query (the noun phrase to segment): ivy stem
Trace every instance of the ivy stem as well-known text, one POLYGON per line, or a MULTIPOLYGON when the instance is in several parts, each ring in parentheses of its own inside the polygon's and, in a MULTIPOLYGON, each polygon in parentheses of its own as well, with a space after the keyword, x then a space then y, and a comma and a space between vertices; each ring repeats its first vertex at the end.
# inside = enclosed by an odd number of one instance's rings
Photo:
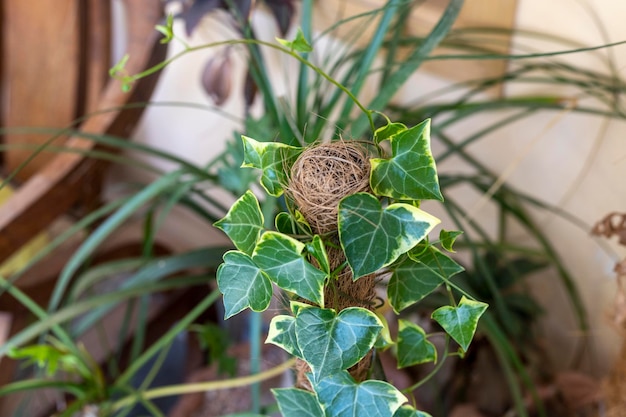
POLYGON ((247 386, 251 384, 261 382, 270 379, 283 373, 294 365, 296 359, 291 359, 279 365, 258 374, 224 380, 211 381, 199 383, 173 385, 161 387, 145 391, 136 395, 130 395, 114 403, 112 407, 113 412, 120 410, 133 404, 139 398, 146 400, 162 397, 225 389, 247 386))
POLYGON ((310 68, 319 75, 334 85, 347 95, 359 108, 366 116, 373 133, 376 129, 372 115, 373 111, 366 108, 355 96, 351 91, 321 69, 294 51, 272 43, 255 39, 235 39, 210 43, 193 47, 189 47, 167 59, 160 62, 152 67, 134 75, 117 77, 125 84, 129 84, 133 82, 157 72, 188 53, 203 49, 228 45, 249 45, 253 44, 268 47, 274 49, 291 56, 302 64, 310 68))
POLYGON ((413 385, 401 391, 404 393, 409 394, 413 391, 417 389, 423 385, 427 382, 441 369, 447 358, 450 355, 448 351, 450 338, 448 334, 445 334, 445 343, 444 352, 445 354, 429 374, 413 385))

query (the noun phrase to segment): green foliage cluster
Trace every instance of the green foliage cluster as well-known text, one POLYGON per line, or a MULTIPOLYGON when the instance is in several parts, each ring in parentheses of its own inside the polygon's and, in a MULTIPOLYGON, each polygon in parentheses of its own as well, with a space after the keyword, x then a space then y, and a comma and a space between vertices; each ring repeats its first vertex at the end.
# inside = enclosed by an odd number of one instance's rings
MULTIPOLYGON (((214 224, 230 237, 237 249, 226 253, 217 273, 218 286, 223 295, 226 319, 248 308, 260 313, 270 306, 274 285, 291 295, 291 315, 279 315, 272 318, 267 342, 280 346, 290 354, 306 362, 311 371, 308 376, 314 393, 295 388, 275 390, 277 402, 284 417, 360 415, 387 417, 402 415, 423 415, 407 406, 400 408, 407 398, 389 383, 377 380, 355 381, 347 370, 362 360, 377 344, 384 349, 392 347, 397 351, 399 368, 437 361, 437 351, 420 325, 403 320, 396 341, 382 336, 381 331, 389 326, 384 317, 362 307, 354 306, 338 310, 333 301, 324 299, 325 287, 332 287, 345 265, 331 271, 327 251, 334 243, 326 236, 311 233, 311 228, 292 204, 275 218, 275 231, 265 229, 265 220, 257 197, 250 190, 235 202, 225 217, 214 224), (301 233, 293 234, 292 224, 298 224, 301 233)), ((369 160, 371 193, 363 192, 347 195, 339 202, 337 218, 340 245, 355 282, 364 276, 376 273, 390 274, 387 289, 388 301, 396 313, 415 304, 443 285, 449 289, 452 305, 439 306, 431 316, 459 346, 461 354, 467 351, 476 330, 479 318, 488 306, 465 295, 457 303, 452 295, 450 278, 464 269, 428 240, 428 233, 441 221, 418 207, 422 199, 442 200, 434 161, 430 149, 430 119, 411 128, 390 122, 373 133, 376 143, 388 141, 391 152, 369 160)), ((304 149, 275 142, 260 142, 244 136, 244 166, 261 169, 261 185, 270 196, 282 196, 293 162, 304 149)), ((450 250, 458 233, 443 230, 440 235, 441 246, 450 250)))
MULTIPOLYGON (((97 149, 86 156, 144 169, 158 177, 153 181, 85 216, 12 277, 0 277, 0 289, 18 300, 37 319, 0 348, 0 356, 10 355, 39 365, 43 372, 0 388, 0 395, 51 388, 72 397, 57 416, 71 416, 92 405, 103 415, 125 415, 135 403, 141 403, 155 416, 163 415, 151 401, 157 397, 249 384, 253 384, 253 416, 260 414, 258 382, 285 370, 285 365, 263 373, 254 362, 250 378, 151 389, 147 387, 176 335, 185 330, 218 299, 218 291, 209 294, 164 335, 149 346, 144 339, 149 296, 160 292, 205 285, 220 263, 219 284, 229 317, 248 308, 258 312, 266 309, 275 285, 293 296, 289 314, 278 316, 272 323, 270 341, 310 364, 315 393, 290 388, 274 390, 276 398, 284 415, 321 416, 353 401, 347 412, 362 415, 426 416, 405 403, 405 393, 382 381, 355 382, 344 370, 371 349, 393 349, 401 367, 437 362, 437 370, 447 357, 434 349, 431 336, 405 316, 415 311, 427 311, 464 353, 468 348, 480 315, 481 344, 489 343, 507 382, 516 415, 527 416, 529 393, 540 416, 546 414, 524 360, 531 327, 539 309, 531 297, 518 291, 527 275, 550 264, 568 295, 581 332, 588 330, 584 309, 571 276, 546 235, 527 211, 528 206, 555 212, 586 231, 588 225, 505 184, 493 191, 499 176, 466 151, 470 144, 540 110, 572 111, 592 115, 624 118, 621 93, 626 87, 614 66, 608 75, 599 70, 582 69, 559 60, 559 54, 578 53, 615 45, 587 48, 559 39, 563 51, 544 54, 498 55, 480 44, 484 36, 496 43, 512 32, 498 29, 451 29, 463 1, 451 0, 434 29, 424 37, 407 36, 403 27, 417 1, 389 0, 379 9, 341 20, 320 35, 326 35, 355 18, 375 28, 364 48, 355 48, 337 59, 316 54, 312 32, 313 0, 301 0, 301 29, 293 40, 276 43, 257 40, 245 13, 234 14, 243 38, 191 47, 139 75, 125 73, 126 56, 110 72, 123 82, 123 89, 130 90, 135 80, 157 72, 184 55, 208 47, 244 51, 249 61, 246 76, 261 103, 262 116, 243 119, 244 141, 236 134, 219 157, 203 166, 152 147, 109 136, 96 136, 74 129, 83 119, 64 129, 12 129, 11 133, 45 133, 51 137, 43 146, 30 146, 35 152, 81 152, 52 142, 66 133, 98 142, 108 149, 133 150, 174 164, 176 169, 167 173, 129 157, 97 149), (257 177, 254 170, 240 168, 242 164, 262 170, 261 183, 269 196, 280 195, 287 176, 282 164, 291 164, 303 149, 333 129, 336 137, 344 133, 388 147, 392 153, 371 158, 373 193, 345 197, 340 213, 341 243, 355 277, 382 269, 388 273, 387 298, 394 311, 402 314, 394 341, 383 318, 359 307, 336 311, 321 289, 333 281, 335 272, 325 260, 326 236, 314 236, 297 212, 281 211, 270 224, 277 205, 274 197, 259 201, 248 190, 257 177), (410 106, 392 106, 390 99, 423 62, 436 59, 477 60, 507 59, 510 70, 504 75, 449 86, 432 94, 440 98, 450 91, 463 90, 460 98, 436 100, 426 97, 410 106), (156 234, 176 205, 188 209, 209 224, 216 223, 230 235, 238 248, 201 248, 160 258, 152 253, 156 234), (125 322, 138 313, 129 368, 119 370, 116 356, 99 365, 77 341, 87 329, 101 327, 108 311, 126 301, 125 322), (63 270, 47 307, 38 306, 14 284, 25 272, 70 237, 85 230, 90 234, 63 270), (91 256, 114 231, 137 214, 145 217, 143 256, 90 267, 91 256), (451 190, 460 184, 489 195, 497 210, 498 236, 492 237, 480 223, 464 221, 467 211, 451 190), (568 96, 554 95, 478 99, 487 88, 517 81, 571 87, 578 97, 591 97, 596 100, 572 102, 568 96), (294 97, 281 97, 275 92, 261 49, 276 50, 299 63, 294 97), (417 207, 422 199, 441 200, 442 193, 447 197, 442 207, 463 233, 441 230, 437 243, 425 237, 436 220, 417 207), (447 134, 448 129, 486 112, 493 117, 488 124, 454 139, 447 134), (441 163, 455 155, 474 169, 470 174, 436 173, 433 159, 441 163), (205 192, 207 184, 218 185, 240 199, 230 209, 205 192), (509 223, 520 225, 534 241, 526 246, 506 239, 509 223), (138 370, 154 358, 156 363, 140 388, 129 383, 138 370), (120 272, 129 276, 118 288, 102 292, 98 284, 120 272), (457 236, 456 246, 471 256, 465 270, 448 255, 457 236), (360 102, 364 85, 373 83, 378 94, 367 103, 360 102), (431 53, 440 43, 463 53, 450 55, 431 53), (371 242, 387 241, 390 251, 370 251, 371 242), (430 137, 444 148, 434 159, 430 153, 430 137), (317 343, 307 344, 311 333, 321 336, 317 343), (489 303, 487 310, 473 299, 489 303), (274 137, 282 142, 263 142, 274 137), (433 127, 423 120, 434 119, 433 127)), ((252 314, 250 337, 253 355, 258 354, 261 330, 259 314, 252 314)), ((171 16, 156 29, 164 35, 163 42, 177 40, 171 16)), ((213 360, 230 366, 223 353, 215 349, 213 360)), ((545 35, 520 31, 516 35, 532 37, 545 35)), ((208 338, 206 346, 215 346, 220 341, 208 338)), ((126 327, 122 328, 117 339, 124 340, 126 327)))

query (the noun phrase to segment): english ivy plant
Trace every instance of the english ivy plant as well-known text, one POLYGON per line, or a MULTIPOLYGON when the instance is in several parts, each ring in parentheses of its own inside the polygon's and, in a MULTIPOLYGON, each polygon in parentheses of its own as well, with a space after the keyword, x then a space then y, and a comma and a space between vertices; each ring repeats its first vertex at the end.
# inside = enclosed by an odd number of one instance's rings
MULTIPOLYGON (((257 196, 249 190, 233 204, 226 216, 215 224, 230 237, 236 248, 223 256, 224 262, 217 271, 217 282, 223 297, 226 320, 248 308, 257 312, 267 310, 276 286, 290 296, 290 314, 277 315, 271 321, 267 341, 280 347, 307 364, 309 389, 291 388, 275 389, 274 393, 283 417, 326 417, 364 415, 379 417, 428 416, 407 404, 410 391, 402 392, 385 381, 371 379, 358 381, 348 371, 374 350, 392 348, 398 359, 398 367, 441 361, 429 335, 417 324, 400 318, 396 340, 391 339, 384 316, 361 306, 339 307, 326 296, 341 272, 348 268, 354 282, 374 274, 387 289, 387 301, 396 314, 418 302, 441 286, 458 289, 450 279, 464 269, 444 252, 450 251, 459 232, 442 230, 437 243, 429 241, 428 236, 440 220, 419 208, 423 199, 443 200, 439 187, 435 163, 430 150, 430 119, 412 127, 390 122, 375 131, 369 163, 369 191, 349 194, 340 200, 337 209, 337 234, 316 234, 285 193, 293 164, 306 149, 275 142, 267 142, 243 136, 244 167, 259 169, 261 186, 269 196, 286 198, 286 209, 275 217, 276 230, 268 230, 257 196), (345 262, 333 269, 329 260, 329 251, 338 249, 345 255, 345 262)), ((444 305, 434 311, 431 316, 447 336, 458 344, 458 352, 443 352, 462 355, 468 348, 487 305, 464 295, 458 302, 451 296, 451 305, 444 305)))

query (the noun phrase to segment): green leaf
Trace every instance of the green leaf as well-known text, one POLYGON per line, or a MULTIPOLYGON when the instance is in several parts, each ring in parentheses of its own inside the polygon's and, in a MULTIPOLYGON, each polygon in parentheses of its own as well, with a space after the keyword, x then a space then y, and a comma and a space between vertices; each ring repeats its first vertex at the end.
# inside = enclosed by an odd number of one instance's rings
POLYGON ((388 298, 393 309, 397 313, 419 301, 428 295, 433 291, 441 284, 453 276, 463 271, 463 267, 431 245, 427 250, 415 258, 411 255, 396 267, 394 269, 388 284, 387 291, 388 298))
POLYGON ((376 314, 379 319, 383 325, 383 326, 375 343, 374 347, 378 350, 383 350, 383 351, 387 349, 395 344, 392 339, 391 336, 388 322, 383 314, 377 312, 376 314))
POLYGON ((454 253, 455 251, 453 248, 453 246, 458 236, 459 236, 464 232, 460 231, 450 231, 443 229, 440 233, 439 237, 441 245, 444 249, 450 252, 454 253))
POLYGON ((278 213, 275 218, 275 227, 278 232, 288 235, 298 235, 298 230, 296 222, 292 216, 288 213, 283 211, 278 213))
POLYGON ((249 256, 244 253, 237 251, 229 251, 223 255, 224 263, 220 265, 217 271, 217 283, 220 290, 223 295, 223 299, 225 310, 225 320, 249 307, 254 311, 258 312, 263 311, 268 307, 271 300, 272 292, 272 288, 271 281, 249 256))
POLYGON ((425 412, 417 410, 414 408, 408 405, 403 405, 403 406, 399 408, 393 416, 394 417, 432 417, 431 415, 425 412))
POLYGON ((247 191, 244 195, 239 198, 232 206, 224 218, 214 223, 214 226, 225 232, 239 250, 251 256, 264 225, 264 218, 257 199, 251 191, 247 191))
POLYGON ((253 254, 253 260, 273 282, 283 289, 294 293, 303 298, 319 305, 323 305, 323 285, 328 275, 317 269, 306 260, 302 253, 305 247, 304 243, 280 233, 270 231, 262 235, 253 254))
POLYGON ((166 21, 166 25, 155 25, 155 29, 164 35, 164 38, 160 40, 160 43, 165 44, 170 42, 174 38, 173 27, 173 14, 168 14, 166 21))
POLYGON ((383 210, 380 202, 373 195, 366 193, 358 193, 346 197, 340 201, 338 217, 339 233, 340 240, 348 262, 353 271, 355 280, 360 277, 374 272, 392 263, 401 255, 416 245, 439 223, 439 219, 411 205, 399 203, 390 205, 383 210))
POLYGON ((372 348, 382 327, 381 323, 377 316, 368 310, 357 307, 351 307, 343 310, 337 315, 333 309, 311 308, 300 309, 296 317, 296 334, 298 345, 303 357, 311 367, 315 381, 319 380, 338 371, 347 369, 361 360, 372 348))
POLYGON ((293 51, 304 53, 312 52, 313 49, 309 42, 305 38, 304 34, 299 27, 297 30, 296 36, 293 41, 289 41, 281 38, 276 38, 279 43, 293 51))
POLYGON ((301 351, 297 344, 295 324, 296 320, 295 317, 284 315, 279 315, 272 318, 267 336, 266 343, 270 343, 280 347, 293 356, 303 358, 301 351))
POLYGON ((479 318, 487 309, 488 305, 481 302, 468 299, 464 295, 457 306, 444 306, 439 308, 432 313, 432 317, 461 347, 463 351, 467 351, 476 330, 479 318))
POLYGON ((291 235, 311 235, 312 233, 309 224, 305 222, 300 212, 296 212, 295 216, 283 211, 276 215, 275 222, 276 230, 284 234, 291 235))
POLYGON ((327 416, 338 417, 353 417, 357 416, 378 417, 392 417, 401 404, 407 401, 406 397, 390 384, 376 380, 368 380, 358 384, 347 372, 343 371, 321 380, 316 384, 315 389, 320 402, 327 416))
POLYGON ((302 152, 302 148, 295 147, 277 142, 259 142, 246 136, 242 136, 244 147, 244 161, 241 167, 251 167, 261 169, 263 172, 261 179, 261 184, 270 195, 277 197, 283 193, 283 187, 287 182, 287 172, 297 157, 302 152))
POLYGON ((385 140, 389 140, 401 133, 407 130, 407 126, 405 124, 396 122, 396 123, 392 122, 387 118, 387 124, 377 129, 374 133, 374 140, 377 144, 385 140))
POLYGON ((282 388, 278 389, 271 389, 277 401, 279 409, 283 417, 324 417, 324 412, 322 410, 315 394, 304 390, 292 388, 282 388))
POLYGON ((312 240, 312 241, 306 244, 306 249, 309 254, 317 261, 320 269, 328 275, 331 273, 330 269, 330 265, 328 255, 324 243, 319 235, 315 235, 312 240))
POLYGON ((411 200, 432 199, 444 201, 440 191, 435 162, 430 149, 430 118, 421 123, 391 138, 392 156, 389 160, 376 158, 370 160, 371 165, 370 184, 375 194, 401 200, 411 200))
POLYGON ((398 368, 402 368, 419 364, 437 361, 437 352, 435 346, 428 340, 425 332, 420 326, 405 320, 399 319, 399 326, 397 344, 397 350, 398 368))

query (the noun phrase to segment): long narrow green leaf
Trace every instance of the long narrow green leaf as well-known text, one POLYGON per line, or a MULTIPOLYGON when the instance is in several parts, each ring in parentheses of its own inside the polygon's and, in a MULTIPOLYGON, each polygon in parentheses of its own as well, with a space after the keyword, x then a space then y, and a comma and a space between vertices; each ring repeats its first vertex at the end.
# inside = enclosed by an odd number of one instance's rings
POLYGON ((29 326, 9 339, 4 345, 0 346, 0 358, 5 355, 10 349, 21 345, 51 329, 55 326, 73 319, 91 310, 100 306, 112 303, 118 303, 126 299, 153 292, 157 292, 194 285, 200 285, 206 283, 206 276, 199 277, 179 278, 145 285, 141 287, 136 287, 96 296, 81 302, 74 303, 49 315, 41 320, 29 326))
POLYGON ((69 393, 82 398, 85 394, 85 387, 80 384, 64 381, 40 379, 29 379, 11 383, 0 387, 0 397, 18 392, 28 391, 30 392, 43 389, 54 389, 69 393))
MULTIPOLYGON (((385 85, 381 87, 376 96, 367 107, 371 110, 381 110, 388 104, 392 97, 405 82, 408 78, 424 61, 432 51, 443 39, 449 31, 457 17, 463 4, 463 0, 451 0, 439 21, 421 45, 412 52, 405 63, 386 80, 385 85)), ((361 115, 352 125, 352 133, 353 137, 361 137, 367 128, 368 121, 365 115, 361 115)))
MULTIPOLYGON (((173 274, 179 272, 194 268, 200 268, 214 270, 221 263, 223 253, 230 248, 222 247, 215 247, 213 248, 202 248, 189 252, 166 257, 158 258, 150 262, 133 275, 125 279, 124 281, 116 291, 138 288, 155 282, 173 274)), ((96 322, 116 305, 116 303, 111 303, 98 308, 94 308, 77 323, 73 329, 73 333, 79 335, 93 326, 96 322)))
POLYGON ((142 366, 162 349, 171 342, 174 337, 189 326, 192 322, 214 303, 221 295, 219 291, 215 290, 209 294, 206 298, 196 305, 193 309, 165 334, 129 366, 125 371, 114 383, 115 386, 124 386, 142 366))
MULTIPOLYGON (((355 77, 350 84, 350 88, 353 94, 358 96, 370 72, 373 62, 380 50, 393 18, 403 0, 390 0, 384 9, 377 28, 371 38, 368 39, 367 45, 363 51, 362 58, 358 61, 357 72, 355 77)), ((354 103, 351 101, 346 101, 340 114, 339 120, 347 120, 353 108, 354 103)))
POLYGON ((68 285, 71 279, 80 267, 104 240, 118 227, 138 210, 143 205, 164 191, 176 185, 183 173, 182 171, 176 171, 167 174, 150 185, 132 198, 114 214, 92 233, 86 241, 79 247, 74 256, 70 259, 60 275, 50 300, 48 308, 50 312, 57 309, 68 285))

